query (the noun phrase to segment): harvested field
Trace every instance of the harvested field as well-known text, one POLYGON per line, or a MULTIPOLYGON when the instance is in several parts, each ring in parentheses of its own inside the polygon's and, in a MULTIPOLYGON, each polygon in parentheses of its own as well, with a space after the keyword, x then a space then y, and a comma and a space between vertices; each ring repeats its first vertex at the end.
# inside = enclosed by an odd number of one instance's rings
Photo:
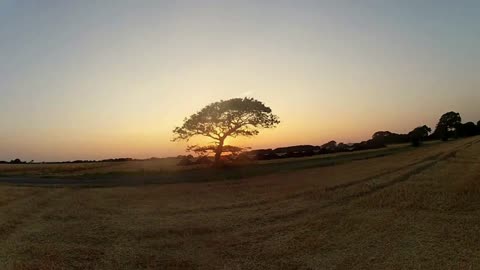
POLYGON ((93 188, 59 186, 53 187, 18 186, 4 183, 0 188, 0 269, 354 269, 480 269, 480 137, 474 137, 366 159, 356 159, 329 166, 298 168, 241 179, 215 181, 93 188))

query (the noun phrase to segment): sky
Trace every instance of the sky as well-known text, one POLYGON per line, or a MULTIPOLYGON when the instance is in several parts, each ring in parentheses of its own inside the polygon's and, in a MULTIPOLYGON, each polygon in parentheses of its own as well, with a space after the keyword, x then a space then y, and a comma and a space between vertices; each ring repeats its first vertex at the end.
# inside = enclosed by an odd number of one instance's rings
POLYGON ((322 144, 332 139, 338 142, 356 142, 370 138, 375 131, 407 132, 420 125, 426 124, 433 127, 443 113, 454 110, 461 114, 464 122, 480 120, 480 15, 480 1, 415 1, 411 0, 387 1, 305 1, 264 0, 260 1, 181 1, 142 1, 104 0, 66 1, 0 0, 0 160, 18 159, 48 161, 121 157, 148 158, 183 154, 187 143, 171 143, 173 128, 182 124, 183 119, 210 103, 218 100, 247 96, 262 100, 283 122, 275 129, 262 131, 258 137, 228 141, 233 144, 258 148, 303 144, 322 144))

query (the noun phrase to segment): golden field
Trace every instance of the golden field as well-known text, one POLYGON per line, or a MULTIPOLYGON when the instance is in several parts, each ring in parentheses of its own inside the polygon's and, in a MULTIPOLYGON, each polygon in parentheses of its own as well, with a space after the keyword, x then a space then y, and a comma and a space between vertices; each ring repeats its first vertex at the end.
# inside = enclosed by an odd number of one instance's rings
MULTIPOLYGON (((480 137, 471 138, 441 143, 372 158, 345 160, 335 165, 265 174, 247 178, 193 183, 180 183, 92 188, 80 187, 47 187, 0 185, 0 269, 480 269, 480 137)), ((108 170, 103 166, 92 170, 108 170)))
POLYGON ((32 176, 50 176, 54 177, 75 176, 86 174, 98 174, 116 172, 127 172, 150 171, 159 171, 159 172, 167 170, 169 171, 182 169, 182 167, 176 166, 178 159, 174 158, 164 158, 162 159, 158 159, 138 161, 118 162, 76 163, 62 163, 40 164, 36 163, 32 164, 0 164, 0 175, 7 176, 27 175, 32 176))
MULTIPOLYGON (((94 178, 109 176, 135 176, 147 174, 161 177, 165 173, 178 173, 182 176, 181 172, 190 171, 197 169, 204 169, 206 165, 177 166, 180 158, 160 158, 154 159, 118 162, 100 162, 78 163, 55 163, 11 164, 0 164, 0 177, 30 177, 77 178, 81 177, 94 178)), ((393 154, 405 150, 411 150, 408 144, 399 144, 397 145, 391 145, 386 148, 359 151, 351 153, 347 152, 322 155, 317 155, 309 157, 280 159, 257 161, 252 161, 250 165, 256 165, 245 168, 253 174, 264 173, 253 168, 266 167, 274 171, 280 167, 285 169, 296 169, 306 167, 316 167, 328 165, 332 161, 336 163, 393 154)), ((436 144, 438 142, 428 142, 426 145, 436 144)), ((204 170, 197 170, 196 173, 202 174, 204 170)))

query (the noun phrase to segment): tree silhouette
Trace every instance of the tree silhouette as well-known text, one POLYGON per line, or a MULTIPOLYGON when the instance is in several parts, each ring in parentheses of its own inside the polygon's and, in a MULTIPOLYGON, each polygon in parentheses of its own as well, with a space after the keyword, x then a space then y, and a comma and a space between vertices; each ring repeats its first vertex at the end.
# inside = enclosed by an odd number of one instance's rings
POLYGON ((259 134, 259 128, 273 128, 280 123, 278 116, 272 114, 272 110, 261 102, 252 98, 235 98, 233 99, 211 103, 198 112, 185 119, 182 126, 177 127, 173 130, 174 136, 173 141, 185 140, 187 141, 191 138, 198 135, 207 137, 214 140, 215 150, 215 164, 219 165, 221 156, 224 151, 224 143, 226 138, 230 137, 234 138, 240 136, 244 136, 251 137, 259 134))
POLYGON ((472 122, 468 122, 464 124, 460 124, 458 128, 459 130, 458 135, 462 137, 468 137, 477 135, 477 126, 472 122))
POLYGON ((406 134, 399 134, 388 131, 376 131, 372 136, 372 140, 376 142, 377 143, 384 144, 388 144, 405 143, 409 141, 409 136, 406 134))
POLYGON ((449 138, 451 132, 456 130, 456 127, 458 127, 458 124, 461 124, 461 118, 460 114, 452 111, 442 115, 436 127, 435 134, 445 141, 449 138))
POLYGON ((333 140, 331 141, 330 141, 322 145, 321 148, 326 150, 333 151, 335 150, 337 146, 337 142, 333 140))
POLYGON ((16 159, 10 161, 11 164, 23 164, 27 162, 24 162, 20 159, 16 158, 16 159))
POLYGON ((393 133, 389 131, 379 131, 375 132, 372 136, 372 139, 381 139, 385 137, 391 136, 393 133))
POLYGON ((409 136, 413 146, 420 146, 421 142, 427 137, 432 130, 428 126, 424 125, 416 128, 409 133, 408 136, 409 136))

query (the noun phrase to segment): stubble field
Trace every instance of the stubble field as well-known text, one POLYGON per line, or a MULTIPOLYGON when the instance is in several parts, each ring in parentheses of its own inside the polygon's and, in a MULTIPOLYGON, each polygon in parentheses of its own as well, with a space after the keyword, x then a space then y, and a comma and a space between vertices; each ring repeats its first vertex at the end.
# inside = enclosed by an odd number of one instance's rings
POLYGON ((98 188, 53 186, 48 187, 0 185, 0 269, 480 269, 480 137, 474 137, 366 159, 354 159, 334 165, 265 174, 248 178, 206 182, 127 186, 106 186, 98 188))

